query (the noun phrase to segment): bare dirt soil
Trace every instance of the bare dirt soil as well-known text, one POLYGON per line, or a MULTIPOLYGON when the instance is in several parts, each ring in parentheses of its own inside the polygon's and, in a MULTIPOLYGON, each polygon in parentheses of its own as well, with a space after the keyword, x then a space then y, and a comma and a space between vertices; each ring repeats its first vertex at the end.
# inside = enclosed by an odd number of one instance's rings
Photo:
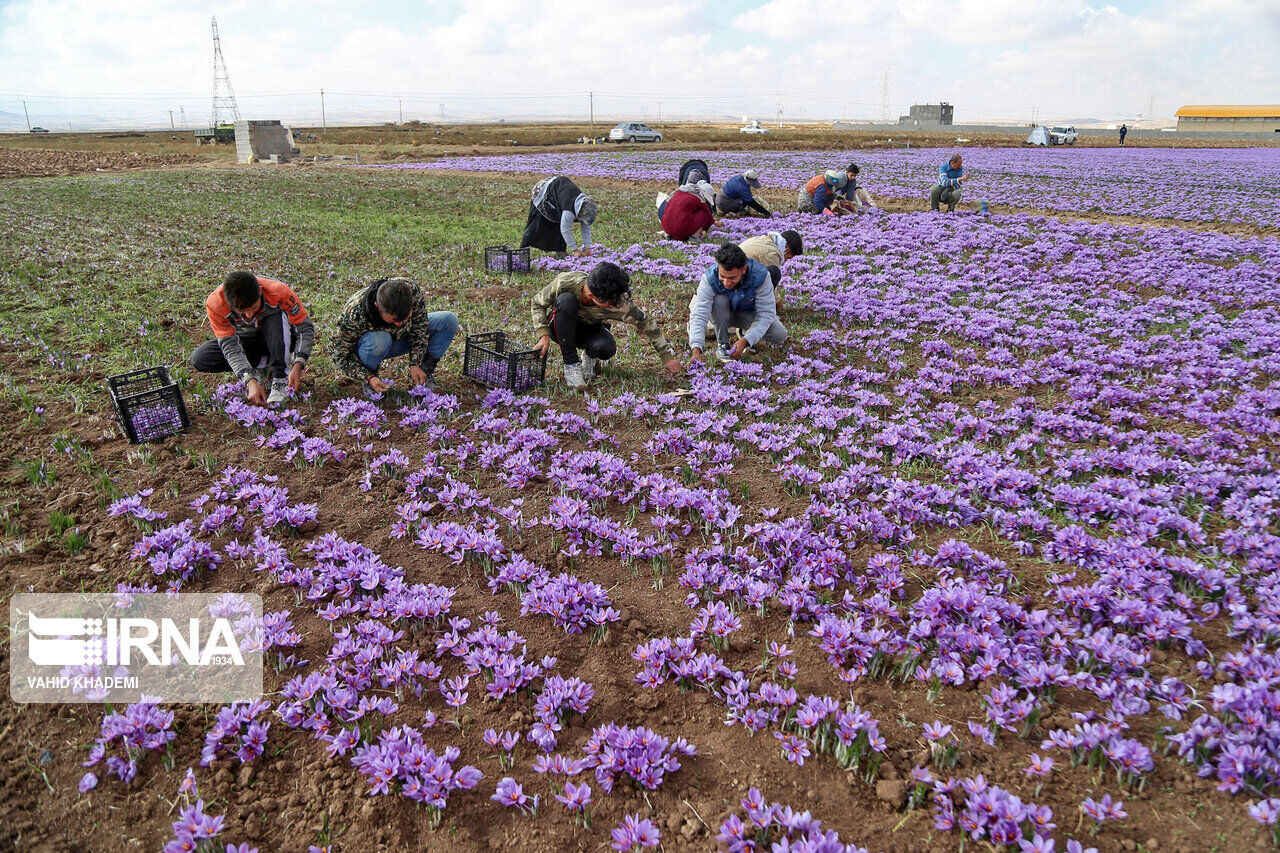
MULTIPOLYGON (((873 850, 936 853, 959 849, 961 834, 934 832, 929 809, 903 811, 901 782, 920 758, 920 740, 895 724, 877 784, 837 773, 819 756, 801 768, 780 760, 775 740, 722 725, 724 709, 702 691, 640 690, 630 683, 638 667, 629 654, 644 638, 684 634, 691 614, 673 575, 661 590, 610 560, 585 558, 574 571, 607 587, 625 615, 601 645, 566 635, 539 619, 521 620, 514 596, 490 596, 457 565, 386 533, 396 501, 360 490, 361 463, 299 469, 251 442, 246 432, 216 412, 194 407, 192 432, 149 445, 142 457, 120 437, 105 403, 95 411, 53 402, 44 417, 91 450, 100 468, 128 471, 119 484, 126 492, 152 486, 170 524, 192 515, 188 501, 214 481, 199 459, 280 475, 294 502, 318 502, 326 531, 360 541, 406 571, 412 582, 458 585, 453 612, 472 617, 494 609, 528 641, 530 659, 556 654, 564 672, 575 672, 597 687, 591 715, 567 729, 561 751, 576 752, 594 725, 614 721, 687 736, 701 751, 654 793, 601 797, 592 832, 575 827, 554 802, 534 821, 499 812, 487 799, 501 773, 479 736, 486 729, 525 729, 533 718, 512 703, 473 702, 467 730, 440 736, 486 773, 478 789, 453 795, 442 828, 430 830, 424 812, 402 797, 368 797, 368 786, 345 759, 328 758, 321 744, 275 720, 268 755, 247 766, 221 760, 216 771, 201 770, 201 795, 214 813, 227 816, 227 838, 269 851, 300 851, 330 833, 340 851, 457 850, 605 850, 609 827, 628 812, 656 818, 666 851, 718 850, 714 835, 748 785, 765 787, 769 798, 811 811, 844 838, 873 850), (159 497, 170 483, 182 489, 179 498, 159 497)), ((186 765, 199 766, 199 732, 209 727, 211 708, 179 706, 173 769, 151 756, 131 786, 106 781, 85 797, 76 792, 83 758, 104 713, 99 706, 16 706, 0 700, 0 850, 48 851, 157 850, 169 836, 176 782, 186 765)), ((128 551, 140 534, 125 520, 108 517, 92 477, 70 461, 59 467, 56 486, 36 486, 15 463, 32 447, 49 445, 49 430, 15 414, 0 435, 0 487, 16 528, 41 532, 53 511, 72 513, 93 535, 85 552, 69 557, 52 538, 34 537, 22 553, 0 551, 0 589, 63 592, 141 580, 128 551)), ((1144 790, 1125 797, 1129 819, 1091 842, 1103 853, 1115 850, 1190 853, 1271 849, 1264 833, 1243 816, 1243 804, 1172 759, 1161 760, 1144 790)), ((884 721, 941 719, 952 723, 981 715, 978 691, 949 692, 943 706, 928 702, 924 686, 876 681, 857 686, 852 698, 884 721)), ((202 158, 30 151, 18 156, 0 145, 0 176, 14 177, 175 166, 202 158)), ((225 566, 210 586, 261 593, 268 611, 290 609, 305 640, 299 656, 316 660, 326 653, 330 628, 284 589, 247 569, 225 566)), ((1062 762, 1036 802, 1052 807, 1064 834, 1083 837, 1077 806, 1084 793, 1108 789, 1091 771, 1062 762)), ((964 757, 956 774, 1002 780, 1021 779, 1027 743, 964 757)), ((748 666, 779 633, 778 624, 748 615, 725 658, 732 667, 748 666)), ((756 504, 794 510, 799 500, 782 489, 766 465, 753 472, 745 463, 738 469, 756 504)), ((823 660, 810 645, 799 653, 800 693, 826 691, 823 660)), ((41 355, 0 346, 0 371, 16 377, 39 376, 41 355)), ((1060 695, 1055 715, 1039 723, 1030 742, 1096 703, 1082 696, 1060 695)), ((1038 567, 995 539, 982 546, 1039 584, 1038 567)), ((642 447, 653 431, 620 417, 610 426, 626 449, 642 447)), ((475 387, 452 375, 442 385, 473 410, 475 387)), ((1151 666, 1153 678, 1180 671, 1181 663, 1174 655, 1151 666)), ((547 566, 561 560, 551 546, 527 554, 547 566)), ((561 411, 585 412, 583 402, 559 397, 553 403, 561 411)), ((333 391, 317 384, 312 408, 322 411, 333 391)), ((266 689, 277 692, 286 679, 268 668, 266 689)), ((193 346, 203 337, 198 316, 186 328, 193 346)), ((889 200, 889 210, 919 210, 922 204, 889 200)), ((1154 226, 1175 224, 1129 217, 1099 217, 1154 226)), ((1204 637, 1216 652, 1227 648, 1224 637, 1204 637)), ((88 370, 82 381, 101 384, 106 375, 88 370)), ((0 660, 8 672, 9 644, 0 641, 0 660)), ((494 299, 524 298, 514 291, 490 294, 494 299)), ((526 767, 533 754, 524 746, 518 758, 526 767)), ((422 639, 422 652, 434 654, 430 638, 422 639)), ((423 450, 409 442, 403 448, 412 456, 423 450)))
POLYGON ((130 151, 116 152, 96 152, 17 149, 0 147, 0 179, 58 176, 90 172, 111 172, 183 166, 198 162, 202 159, 193 155, 173 154, 139 153, 130 151))

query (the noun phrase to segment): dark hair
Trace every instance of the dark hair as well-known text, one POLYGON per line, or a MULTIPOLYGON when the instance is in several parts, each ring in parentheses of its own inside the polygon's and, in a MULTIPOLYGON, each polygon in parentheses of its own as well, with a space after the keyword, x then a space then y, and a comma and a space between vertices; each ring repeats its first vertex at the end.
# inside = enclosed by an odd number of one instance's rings
POLYGON ((787 247, 791 252, 793 256, 799 256, 803 254, 803 243, 800 234, 794 230, 787 230, 782 232, 780 236, 784 239, 787 247))
POLYGON ((630 278, 628 273, 612 262, 602 261, 594 266, 587 275, 587 282, 588 288, 594 298, 608 305, 615 305, 630 294, 630 278))
POLYGON ((779 266, 775 265, 768 265, 766 268, 769 274, 772 284, 776 286, 781 281, 781 270, 779 266))
POLYGON ((260 296, 261 290, 257 277, 252 273, 245 271, 235 271, 228 274, 223 284, 224 294, 230 307, 236 310, 248 309, 260 296))
POLYGON ((403 278, 393 278, 382 282, 378 287, 375 297, 376 306, 397 322, 405 320, 411 313, 413 305, 414 288, 412 283, 408 280, 403 278))
POLYGON ((846 168, 845 172, 850 172, 856 175, 860 173, 860 169, 858 165, 851 162, 846 168))
POLYGON ((715 260, 722 269, 735 270, 747 266, 747 256, 738 244, 726 241, 715 253, 715 260))

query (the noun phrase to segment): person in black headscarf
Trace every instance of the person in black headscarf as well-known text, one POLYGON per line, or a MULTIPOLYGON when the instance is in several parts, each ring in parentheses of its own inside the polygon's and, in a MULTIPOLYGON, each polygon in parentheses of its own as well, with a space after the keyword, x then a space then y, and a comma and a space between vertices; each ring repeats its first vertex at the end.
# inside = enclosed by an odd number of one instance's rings
POLYGON ((578 257, 591 254, 591 226, 597 215, 597 203, 584 193, 567 177, 559 176, 542 180, 533 188, 527 222, 520 248, 530 247, 558 253, 569 252, 578 257), (572 226, 576 221, 581 226, 581 246, 573 239, 572 226))

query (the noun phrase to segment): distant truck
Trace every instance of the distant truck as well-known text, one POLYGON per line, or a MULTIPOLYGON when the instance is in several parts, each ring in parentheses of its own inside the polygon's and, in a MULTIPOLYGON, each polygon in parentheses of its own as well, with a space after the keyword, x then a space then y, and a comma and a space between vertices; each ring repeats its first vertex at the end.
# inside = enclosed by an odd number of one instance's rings
POLYGON ((231 144, 235 142, 235 126, 228 123, 214 127, 197 129, 193 132, 198 145, 210 144, 231 144))

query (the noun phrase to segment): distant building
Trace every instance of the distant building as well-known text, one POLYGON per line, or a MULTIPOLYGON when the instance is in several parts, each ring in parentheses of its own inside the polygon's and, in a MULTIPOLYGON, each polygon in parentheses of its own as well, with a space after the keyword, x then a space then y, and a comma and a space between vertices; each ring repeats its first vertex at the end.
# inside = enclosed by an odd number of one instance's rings
POLYGON ((1187 105, 1176 110, 1178 131, 1248 132, 1268 133, 1280 131, 1280 105, 1187 105))
POLYGON ((898 126, 915 127, 927 127, 950 126, 953 122, 954 107, 945 101, 938 104, 919 104, 911 106, 909 115, 899 117, 898 126))

